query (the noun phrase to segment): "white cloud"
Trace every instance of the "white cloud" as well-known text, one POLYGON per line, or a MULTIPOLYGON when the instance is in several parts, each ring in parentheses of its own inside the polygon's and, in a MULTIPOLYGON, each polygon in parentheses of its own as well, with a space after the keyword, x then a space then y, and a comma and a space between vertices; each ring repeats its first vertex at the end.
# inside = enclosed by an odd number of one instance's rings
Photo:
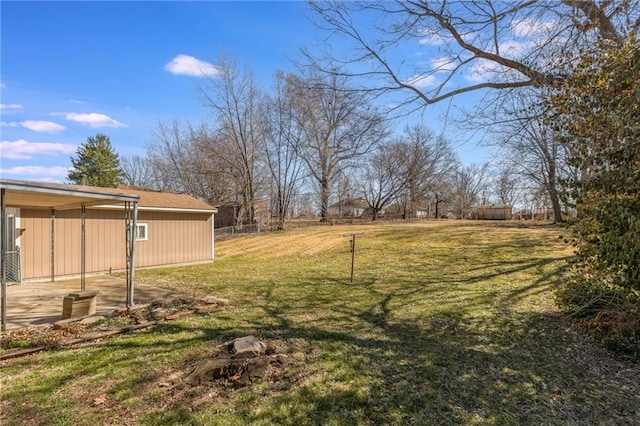
POLYGON ((64 167, 56 166, 51 167, 35 166, 18 166, 4 169, 0 169, 0 172, 4 175, 18 175, 37 176, 39 181, 55 182, 60 180, 58 178, 64 178, 68 175, 69 169, 64 167))
POLYGON ((104 114, 96 113, 78 113, 73 112, 69 113, 54 113, 51 115, 62 115, 68 120, 83 124, 93 128, 110 127, 118 128, 121 127, 127 127, 126 124, 120 122, 104 114))
POLYGON ((8 112, 22 110, 23 108, 23 106, 18 104, 0 104, 0 110, 3 111, 8 112))
POLYGON ((434 46, 438 46, 446 44, 453 40, 450 35, 442 35, 437 33, 430 29, 426 29, 421 32, 423 36, 417 41, 421 45, 434 46))
POLYGON ((403 83, 408 84, 414 86, 418 88, 427 88, 436 86, 438 83, 434 75, 428 75, 426 76, 422 75, 417 75, 410 78, 403 83))
POLYGON ((465 77, 468 81, 476 83, 480 83, 488 81, 494 76, 497 71, 497 64, 491 61, 483 59, 480 59, 473 62, 469 72, 465 77))
POLYGON ((68 101, 71 103, 78 104, 80 105, 83 105, 88 104, 84 101, 73 99, 72 99, 68 101))
POLYGON ((453 71, 456 67, 456 63, 449 58, 447 57, 442 57, 431 60, 431 65, 435 71, 453 71))
POLYGON ((28 120, 20 122, 3 122, 0 124, 4 127, 23 127, 36 132, 43 133, 57 133, 63 131, 66 127, 50 121, 32 120, 28 120))
POLYGON ((57 133, 65 130, 65 126, 49 121, 44 121, 40 120, 36 121, 32 120, 27 120, 19 123, 24 127, 30 130, 41 133, 57 133))
POLYGON ((212 64, 187 55, 178 55, 170 62, 165 65, 164 69, 169 72, 176 75, 205 76, 213 76, 218 74, 219 70, 212 64))
POLYGON ((59 143, 49 143, 29 142, 23 139, 12 141, 0 141, 0 152, 2 153, 2 157, 8 159, 30 159, 37 155, 60 155, 73 153, 76 149, 74 145, 59 143))
POLYGON ((514 58, 519 58, 531 51, 532 48, 535 47, 535 41, 528 41, 522 42, 514 40, 507 40, 501 42, 499 46, 500 52, 501 55, 514 58))
POLYGON ((530 18, 525 18, 518 21, 511 22, 510 28, 516 36, 525 38, 534 37, 547 33, 557 27, 558 23, 553 21, 542 22, 538 20, 530 18))

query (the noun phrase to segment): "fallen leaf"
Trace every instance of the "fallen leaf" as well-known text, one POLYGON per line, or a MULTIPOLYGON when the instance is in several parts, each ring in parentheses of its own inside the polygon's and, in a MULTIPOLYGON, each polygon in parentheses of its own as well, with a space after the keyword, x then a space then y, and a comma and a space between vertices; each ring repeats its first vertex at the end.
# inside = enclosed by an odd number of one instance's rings
POLYGON ((102 394, 94 399, 93 404, 95 406, 104 404, 107 402, 107 398, 106 394, 102 394))

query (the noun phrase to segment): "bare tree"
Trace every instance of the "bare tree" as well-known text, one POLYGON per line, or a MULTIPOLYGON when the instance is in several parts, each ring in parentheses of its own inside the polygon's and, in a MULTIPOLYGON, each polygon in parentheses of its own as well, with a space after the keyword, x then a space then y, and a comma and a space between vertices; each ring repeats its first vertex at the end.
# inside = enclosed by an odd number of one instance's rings
POLYGON ((276 72, 275 77, 275 93, 265 103, 263 111, 264 116, 264 128, 262 132, 266 163, 271 176, 272 195, 271 196, 273 213, 278 219, 279 226, 283 228, 286 219, 292 205, 293 198, 298 192, 301 180, 304 176, 302 160, 296 154, 302 138, 302 132, 295 119, 294 108, 295 101, 292 97, 292 91, 287 89, 287 77, 281 72, 276 72))
POLYGON ((133 155, 129 157, 122 157, 120 160, 121 167, 124 173, 123 182, 127 185, 146 188, 156 188, 156 175, 154 172, 154 167, 152 161, 146 156, 133 155))
POLYGON ((203 125, 196 128, 189 123, 174 120, 170 123, 159 123, 157 127, 152 133, 146 146, 147 158, 153 173, 153 187, 167 191, 188 194, 204 200, 211 204, 233 200, 234 189, 217 157, 210 155, 211 151, 206 148, 212 138, 211 131, 203 125))
POLYGON ((401 168, 400 157, 397 153, 395 144, 381 145, 370 157, 368 163, 364 168, 364 172, 361 180, 362 188, 361 192, 371 211, 372 220, 375 221, 381 211, 397 197, 398 192, 404 188, 405 184, 405 180, 401 168))
MULTIPOLYGON (((516 171, 532 186, 548 192, 547 196, 551 204, 556 222, 562 222, 563 218, 561 200, 562 182, 576 173, 568 164, 570 156, 568 148, 556 135, 553 129, 544 121, 542 111, 535 93, 522 91, 503 102, 501 108, 503 120, 493 119, 492 127, 495 137, 489 142, 498 150, 497 154, 506 162, 507 166, 516 171)), ((492 120, 488 118, 487 125, 492 120)))
POLYGON ((518 197, 518 191, 519 193, 521 183, 519 178, 517 169, 514 168, 508 163, 503 165, 498 169, 494 185, 494 192, 498 202, 504 205, 513 206, 518 197))
POLYGON ((431 204, 434 210, 434 217, 438 219, 442 217, 446 212, 443 211, 444 207, 447 207, 451 205, 455 199, 455 187, 454 187, 456 167, 450 167, 450 168, 439 173, 429 190, 431 198, 431 204))
POLYGON ((147 156, 155 172, 157 179, 157 186, 161 189, 179 193, 186 193, 195 195, 197 192, 196 173, 192 160, 193 154, 189 124, 184 125, 179 120, 175 119, 168 123, 160 122, 152 132, 146 146, 147 156))
POLYGON ((253 202, 259 189, 259 163, 263 152, 261 131, 264 131, 263 121, 260 115, 261 94, 257 86, 253 72, 247 67, 240 69, 232 58, 222 56, 216 66, 218 72, 206 78, 206 82, 199 87, 205 105, 215 114, 216 130, 215 138, 209 140, 210 154, 218 157, 233 177, 239 191, 238 195, 245 221, 253 224, 254 218, 253 202))
POLYGON ((463 165, 457 168, 454 178, 454 187, 455 191, 454 198, 454 204, 457 216, 464 219, 470 217, 471 209, 480 201, 479 197, 486 184, 488 164, 473 164, 463 165))
POLYGON ((305 163, 310 176, 320 191, 321 221, 328 221, 328 208, 332 181, 343 171, 354 166, 356 162, 368 153, 385 138, 387 133, 382 116, 375 109, 365 93, 353 90, 342 77, 336 76, 321 77, 313 74, 303 77, 289 76, 289 86, 296 101, 296 123, 303 132, 304 137, 296 152, 305 163))
POLYGON ((331 186, 330 203, 338 202, 338 216, 342 218, 344 209, 346 200, 357 198, 360 190, 362 179, 361 173, 363 168, 359 163, 353 167, 347 168, 340 171, 331 182, 331 186))
POLYGON ((555 86, 562 78, 559 57, 598 39, 619 40, 622 35, 636 32, 640 27, 639 0, 603 1, 591 0, 523 0, 500 2, 488 0, 450 1, 419 0, 400 0, 385 2, 309 2, 310 8, 315 12, 317 25, 327 30, 331 37, 342 37, 351 42, 351 49, 344 49, 344 57, 330 50, 332 43, 324 42, 325 52, 306 52, 306 56, 319 68, 331 73, 335 72, 335 63, 340 64, 343 75, 362 78, 368 82, 369 89, 381 94, 400 92, 404 94, 404 105, 424 106, 443 101, 464 93, 535 86, 555 86), (409 62, 406 55, 396 53, 407 47, 437 55, 426 61, 409 62))
POLYGON ((417 207, 425 207, 429 202, 431 189, 439 183, 442 175, 450 168, 456 164, 456 157, 448 141, 443 137, 434 135, 432 131, 422 124, 406 127, 402 136, 393 143, 393 150, 398 159, 400 173, 403 179, 403 189, 399 193, 397 198, 403 209, 403 217, 408 218, 415 215, 417 207))

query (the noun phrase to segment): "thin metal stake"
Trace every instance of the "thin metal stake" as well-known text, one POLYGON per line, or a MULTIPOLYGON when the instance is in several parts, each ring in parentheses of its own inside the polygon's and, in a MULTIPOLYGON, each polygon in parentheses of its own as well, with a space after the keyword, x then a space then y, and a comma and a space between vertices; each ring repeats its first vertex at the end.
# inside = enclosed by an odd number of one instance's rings
POLYGON ((85 292, 86 265, 86 207, 85 203, 81 203, 81 290, 85 292))
POLYGON ((354 269, 355 254, 356 246, 356 236, 360 236, 365 234, 363 232, 361 233, 355 233, 343 234, 343 237, 351 237, 350 244, 351 260, 351 264, 350 283, 353 283, 354 269))
POLYGON ((50 266, 51 282, 55 282, 55 209, 51 208, 51 215, 50 246, 50 266))

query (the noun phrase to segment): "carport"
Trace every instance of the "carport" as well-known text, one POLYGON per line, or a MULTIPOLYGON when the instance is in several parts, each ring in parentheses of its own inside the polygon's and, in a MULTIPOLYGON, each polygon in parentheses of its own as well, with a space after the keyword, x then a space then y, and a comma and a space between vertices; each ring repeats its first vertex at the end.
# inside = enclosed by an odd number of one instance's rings
MULTIPOLYGON (((85 217, 87 206, 110 204, 124 204, 123 229, 127 236, 125 249, 126 267, 127 307, 133 305, 135 262, 135 232, 137 221, 137 208, 139 199, 138 195, 102 191, 97 189, 60 184, 0 179, 0 261, 1 301, 1 330, 6 331, 7 291, 6 274, 7 270, 6 257, 7 207, 45 209, 51 211, 51 228, 55 228, 55 213, 62 210, 81 209, 80 252, 80 262, 81 266, 80 281, 80 290, 85 290, 85 268, 86 250, 85 217)), ((52 231, 51 236, 51 258, 55 257, 54 248, 54 235, 52 231)), ((53 270, 50 280, 54 280, 53 270)))

